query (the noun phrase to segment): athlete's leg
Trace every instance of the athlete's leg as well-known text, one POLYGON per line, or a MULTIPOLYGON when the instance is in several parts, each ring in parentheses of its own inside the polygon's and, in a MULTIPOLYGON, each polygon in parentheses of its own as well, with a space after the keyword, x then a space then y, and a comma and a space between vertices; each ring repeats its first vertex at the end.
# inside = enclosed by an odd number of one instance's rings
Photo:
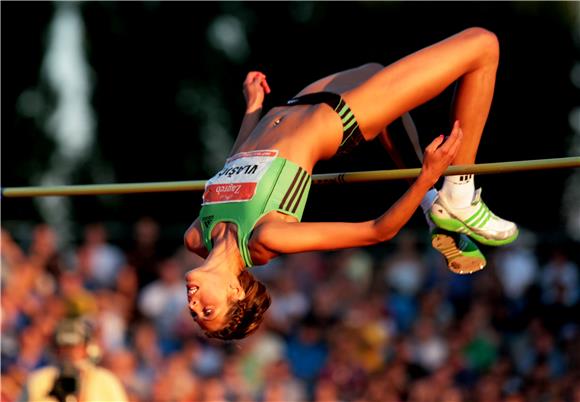
MULTIPOLYGON (((374 138, 381 130, 399 116, 433 98, 454 82, 459 82, 454 103, 454 118, 460 121, 464 134, 462 145, 453 164, 466 164, 474 162, 493 96, 499 53, 497 38, 491 32, 478 28, 472 28, 413 54, 381 70, 355 88, 342 94, 354 113, 364 136, 368 139, 374 138)), ((513 223, 499 218, 489 211, 480 198, 480 192, 474 192, 473 177, 465 176, 445 178, 444 186, 431 213, 431 217, 438 226, 448 230, 465 233, 487 245, 500 245, 512 242, 517 236, 517 227, 513 223)))
POLYGON ((340 94, 349 91, 358 86, 384 68, 384 66, 378 63, 368 63, 358 67, 346 70, 330 75, 318 80, 302 89, 296 96, 301 96, 307 94, 324 91, 340 94))
POLYGON ((435 97, 457 80, 459 84, 454 109, 454 119, 460 120, 464 136, 455 164, 473 163, 493 96, 499 53, 498 43, 494 34, 481 28, 472 28, 414 53, 382 69, 354 89, 342 94, 353 111, 365 138, 370 139, 398 117, 435 97))
MULTIPOLYGON (((484 256, 480 251, 475 243, 470 240, 465 234, 451 232, 439 228, 433 223, 429 215, 431 208, 437 197, 437 192, 434 187, 426 194, 421 203, 421 208, 429 227, 430 233, 431 243, 434 249, 441 253, 445 260, 447 265, 452 272, 459 274, 470 274, 483 269, 486 265, 486 260, 484 256)), ((423 154, 420 146, 418 133, 415 125, 409 113, 405 113, 401 118, 401 124, 397 126, 396 135, 401 135, 400 131, 404 131, 404 133, 411 143, 418 161, 422 162, 423 158, 423 154)), ((409 167, 395 145, 393 138, 393 130, 389 127, 385 127, 378 135, 380 141, 391 157, 398 168, 405 169, 409 167)))
MULTIPOLYGON (((450 270, 460 274, 472 273, 481 269, 486 265, 486 260, 477 247, 467 236, 439 229, 432 223, 428 213, 438 192, 434 189, 427 193, 421 205, 430 229, 432 246, 443 255, 450 270)), ((338 93, 343 93, 356 87, 384 68, 381 64, 371 63, 356 68, 337 73, 319 80, 303 89, 297 96, 320 91, 328 91, 338 93)), ((409 113, 405 113, 401 118, 401 126, 408 137, 419 161, 422 162, 423 156, 416 127, 409 113)), ((408 167, 405 163, 391 136, 391 133, 386 126, 378 135, 381 143, 387 151, 397 167, 403 169, 408 167)))
MULTIPOLYGON (((401 124, 402 128, 410 142, 417 158, 421 164, 423 160, 423 152, 420 143, 417 129, 409 113, 407 112, 401 116, 401 124)), ((410 167, 406 165, 400 153, 395 144, 395 142, 392 137, 392 131, 390 127, 385 127, 378 135, 379 140, 385 149, 389 154, 398 168, 402 169, 410 167)))

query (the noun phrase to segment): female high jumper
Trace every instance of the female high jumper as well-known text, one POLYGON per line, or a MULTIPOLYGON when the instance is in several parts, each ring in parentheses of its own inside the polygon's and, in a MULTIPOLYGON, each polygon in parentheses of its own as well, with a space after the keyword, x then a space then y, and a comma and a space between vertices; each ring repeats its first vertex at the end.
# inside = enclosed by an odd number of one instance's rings
POLYGON ((498 40, 494 34, 482 28, 470 28, 410 55, 386 67, 372 63, 328 76, 307 86, 285 105, 273 108, 260 118, 264 98, 271 90, 262 72, 249 72, 243 86, 247 107, 238 136, 223 169, 207 182, 199 216, 186 232, 184 240, 188 249, 206 259, 204 263, 186 274, 188 305, 194 319, 208 336, 226 340, 243 338, 257 329, 271 300, 266 288, 245 268, 266 263, 275 257, 284 254, 367 246, 387 241, 395 236, 420 206, 439 229, 433 243, 445 256, 450 267, 459 272, 471 272, 483 267, 485 259, 468 236, 485 245, 502 245, 512 242, 518 234, 517 226, 492 214, 481 199, 481 190, 475 190, 473 175, 445 176, 441 190, 432 188, 448 166, 474 163, 480 140, 492 100, 499 55, 498 40), (378 218, 364 222, 300 222, 310 187, 313 168, 317 162, 348 151, 361 142, 372 140, 397 118, 433 98, 457 80, 458 84, 453 104, 453 125, 449 136, 439 135, 425 148, 421 173, 402 197, 378 218))

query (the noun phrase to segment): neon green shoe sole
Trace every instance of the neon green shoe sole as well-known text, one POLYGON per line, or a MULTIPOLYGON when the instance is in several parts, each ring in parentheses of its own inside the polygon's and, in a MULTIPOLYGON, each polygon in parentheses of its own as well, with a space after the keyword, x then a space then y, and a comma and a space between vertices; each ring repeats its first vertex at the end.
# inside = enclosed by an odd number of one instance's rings
POLYGON ((437 229, 431 232, 432 242, 432 246, 437 250, 445 257, 449 269, 454 273, 464 275, 473 273, 482 270, 486 265, 486 259, 478 248, 476 244, 471 241, 466 235, 437 229))
POLYGON ((442 218, 430 212, 430 218, 436 226, 447 231, 465 234, 482 244, 492 246, 500 246, 512 243, 518 236, 519 232, 517 231, 512 235, 505 239, 498 240, 486 238, 470 229, 465 223, 460 220, 449 217, 450 218, 442 218))

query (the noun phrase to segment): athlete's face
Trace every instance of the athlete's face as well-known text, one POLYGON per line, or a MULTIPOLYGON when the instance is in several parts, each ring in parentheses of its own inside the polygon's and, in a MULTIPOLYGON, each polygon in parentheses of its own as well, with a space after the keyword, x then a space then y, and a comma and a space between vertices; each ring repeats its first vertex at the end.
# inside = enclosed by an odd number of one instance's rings
POLYGON ((242 297, 239 292, 239 282, 235 276, 231 275, 225 275, 217 271, 208 271, 195 269, 188 272, 185 276, 186 288, 189 308, 193 318, 200 326, 204 331, 215 331, 225 327, 225 316, 229 309, 232 302, 242 297))

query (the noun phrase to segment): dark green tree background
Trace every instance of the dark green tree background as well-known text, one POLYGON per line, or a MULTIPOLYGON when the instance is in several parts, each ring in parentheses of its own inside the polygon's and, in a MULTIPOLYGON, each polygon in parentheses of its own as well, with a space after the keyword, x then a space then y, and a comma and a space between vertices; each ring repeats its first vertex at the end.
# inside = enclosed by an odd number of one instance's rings
MULTIPOLYGON (((570 2, 89 2, 79 4, 85 24, 86 54, 92 69, 94 89, 92 103, 97 119, 97 137, 93 157, 75 171, 74 184, 91 183, 100 169, 114 171, 116 182, 192 180, 211 176, 200 131, 217 120, 233 141, 244 109, 241 85, 247 71, 255 69, 265 71, 273 91, 265 107, 284 101, 310 82, 324 75, 371 61, 385 64, 470 26, 480 26, 497 33, 502 48, 495 98, 478 157, 478 163, 567 156, 572 134, 568 116, 578 104, 578 90, 571 82, 571 70, 580 57, 574 38, 578 6, 570 2), (234 21, 243 33, 247 47, 234 47, 229 53, 212 43, 212 31, 219 21, 234 21)), ((55 3, 2 2, 2 186, 34 185, 31 179, 46 167, 53 147, 37 118, 22 115, 17 108, 19 98, 25 89, 42 87, 39 71, 47 42, 47 28, 55 9, 55 3)), ((564 184, 571 170, 482 176, 475 183, 483 186, 486 200, 497 213, 510 218, 535 231, 552 234, 562 231, 561 201, 564 184)), ((116 222, 119 236, 140 216, 149 215, 163 223, 168 237, 177 239, 199 211, 199 192, 105 197, 78 197, 73 200, 73 217, 78 224, 94 221, 116 222)), ((349 220, 368 219, 383 211, 405 190, 405 182, 313 188, 305 220, 349 220)), ((435 135, 448 131, 451 90, 413 113, 424 145, 435 135)), ((323 163, 316 171, 382 169, 395 167, 377 142, 360 148, 349 161, 323 163)), ((32 200, 2 200, 2 219, 7 226, 41 220, 32 200)), ((52 95, 44 88, 47 99, 52 95)))

